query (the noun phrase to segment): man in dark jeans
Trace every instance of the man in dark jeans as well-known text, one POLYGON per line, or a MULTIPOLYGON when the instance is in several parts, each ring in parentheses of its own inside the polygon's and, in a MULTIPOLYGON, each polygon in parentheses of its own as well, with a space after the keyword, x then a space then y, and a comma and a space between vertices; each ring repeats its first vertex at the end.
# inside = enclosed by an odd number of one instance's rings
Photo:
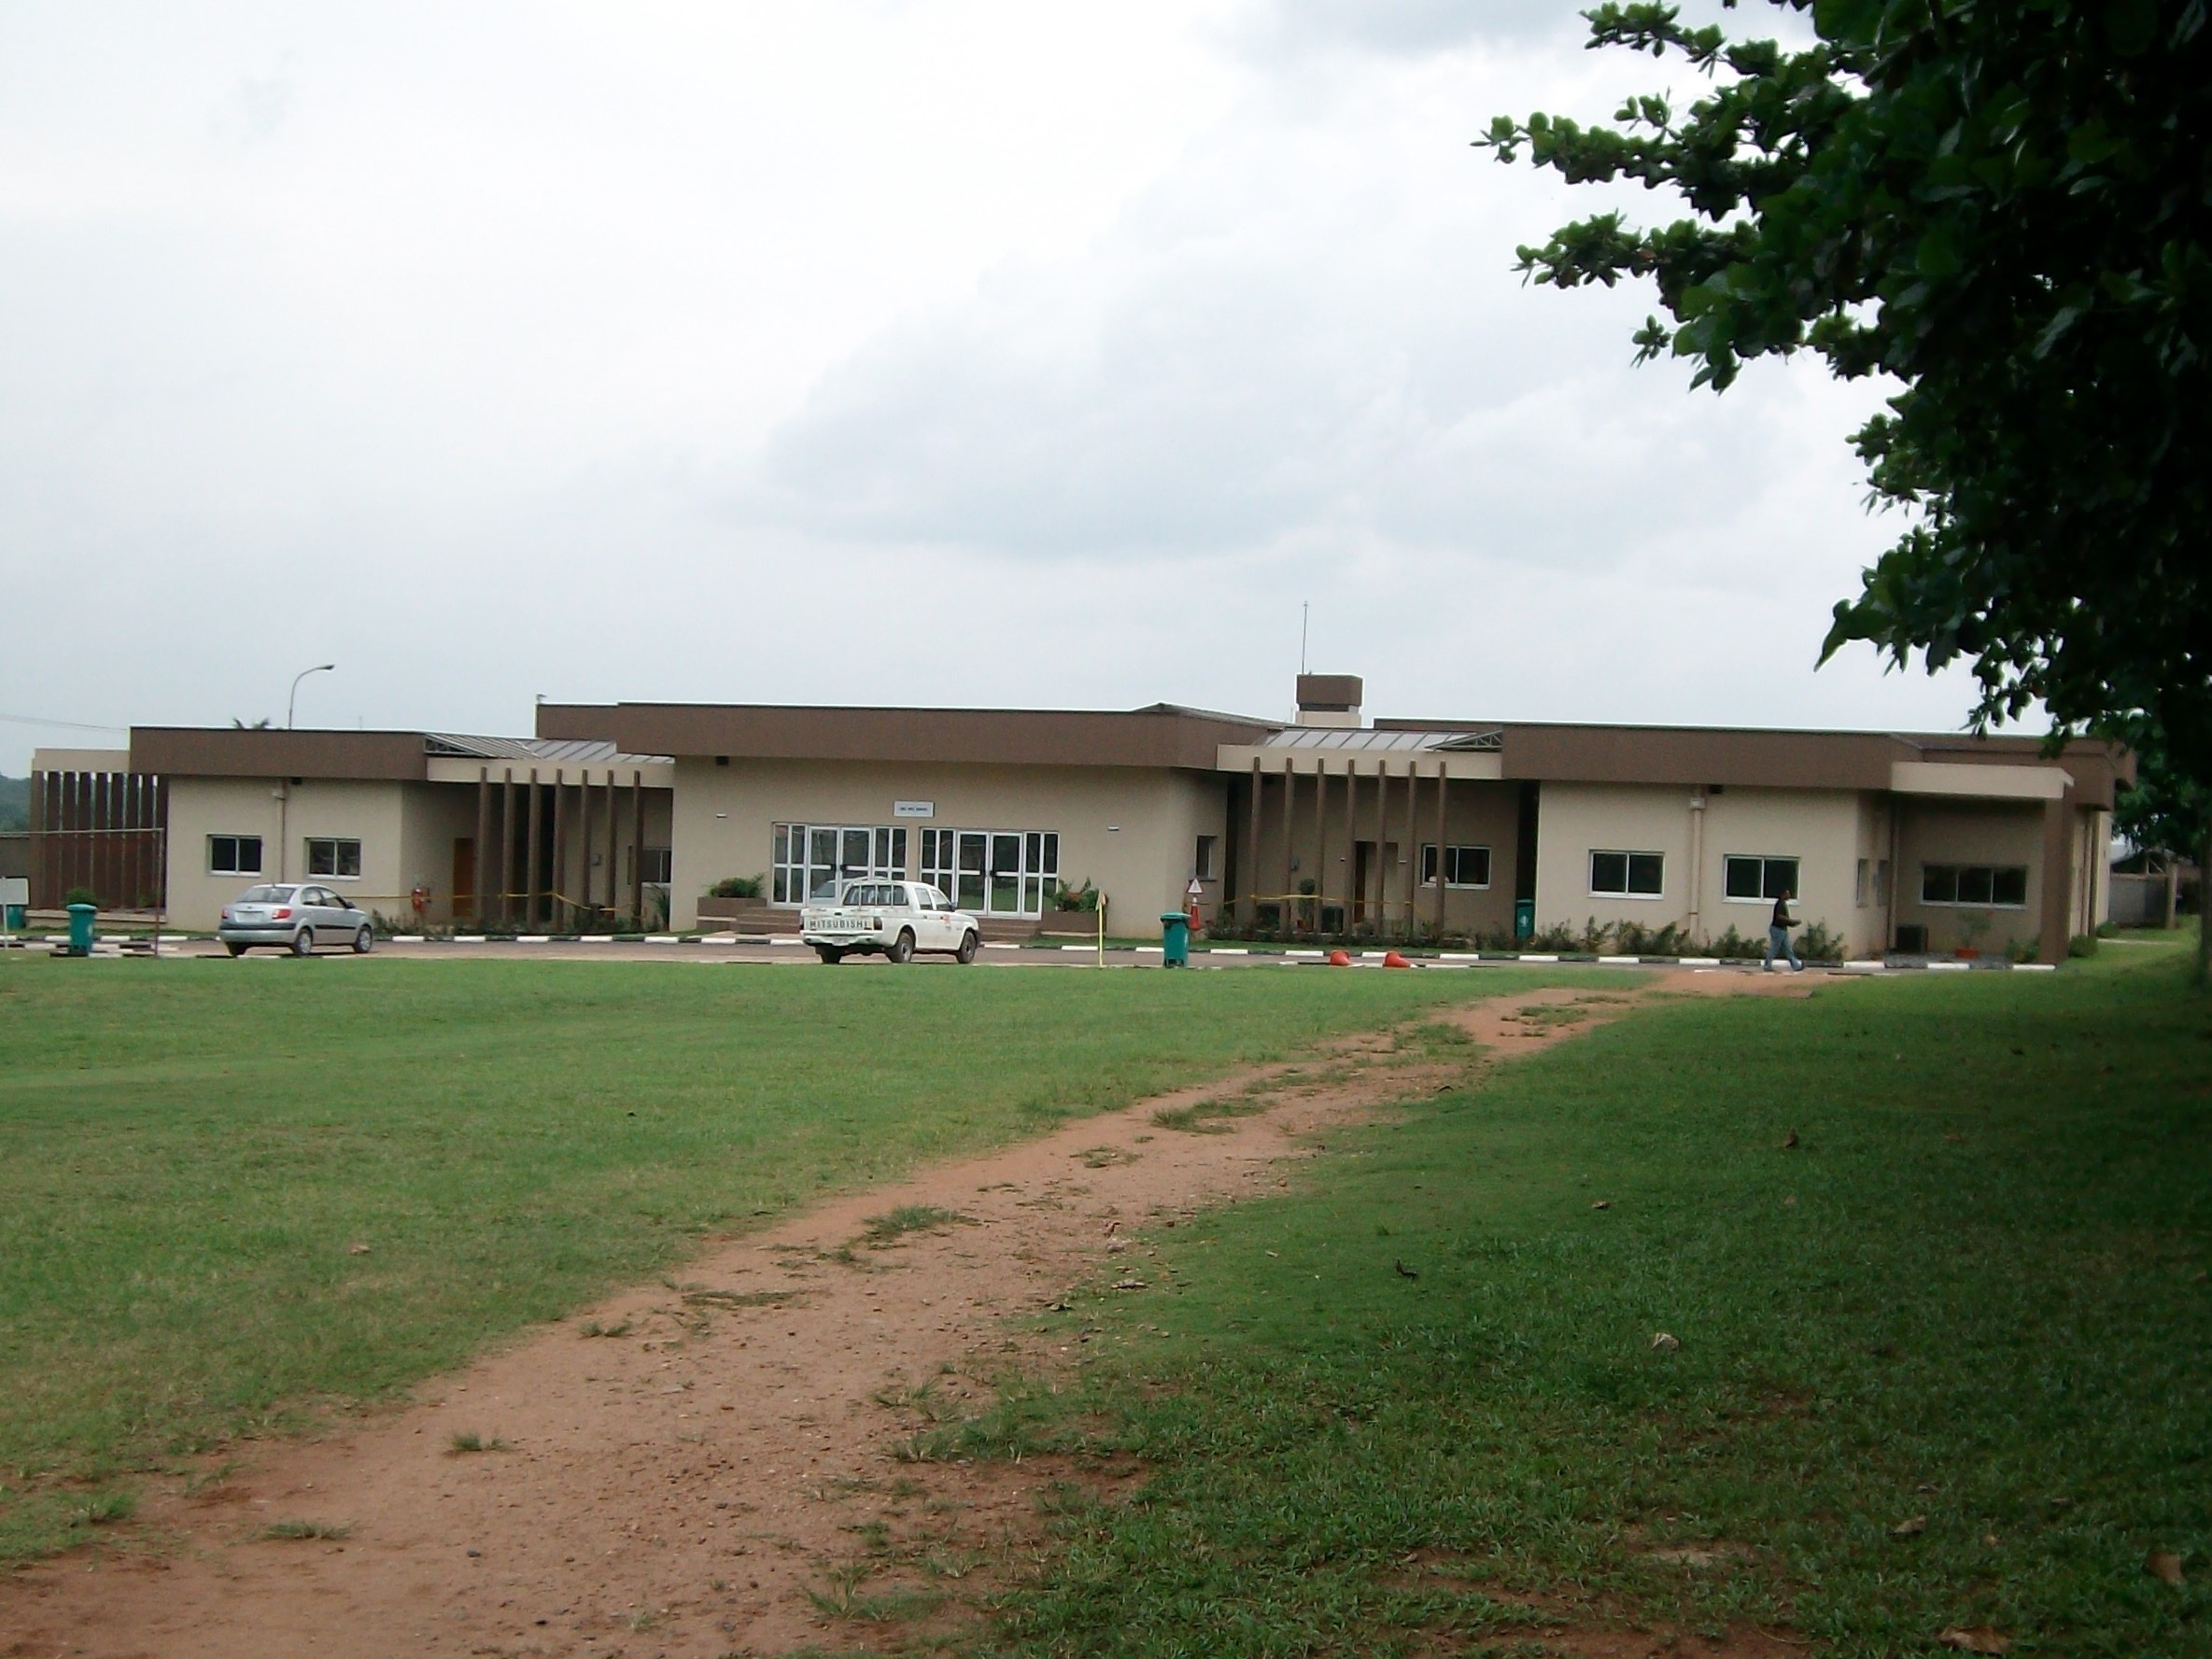
POLYGON ((1802 971, 1804 966, 1795 951, 1789 931, 1800 925, 1798 921, 1791 916, 1789 907, 1793 893, 1786 887, 1776 901, 1770 921, 1768 948, 1763 963, 1763 971, 1769 971, 1778 954, 1786 956, 1794 971, 1802 971))

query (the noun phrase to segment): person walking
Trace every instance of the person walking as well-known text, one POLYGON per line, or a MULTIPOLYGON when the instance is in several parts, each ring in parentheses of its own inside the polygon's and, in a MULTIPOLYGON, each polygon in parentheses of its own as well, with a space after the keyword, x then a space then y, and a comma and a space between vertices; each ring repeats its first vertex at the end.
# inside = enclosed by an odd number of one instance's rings
POLYGON ((1791 915, 1790 906, 1794 893, 1785 887, 1776 901, 1770 920, 1768 947, 1763 964, 1763 971, 1770 971, 1778 954, 1787 957, 1793 971, 1803 971, 1804 964, 1795 951, 1790 935, 1791 930, 1800 925, 1799 921, 1791 915))

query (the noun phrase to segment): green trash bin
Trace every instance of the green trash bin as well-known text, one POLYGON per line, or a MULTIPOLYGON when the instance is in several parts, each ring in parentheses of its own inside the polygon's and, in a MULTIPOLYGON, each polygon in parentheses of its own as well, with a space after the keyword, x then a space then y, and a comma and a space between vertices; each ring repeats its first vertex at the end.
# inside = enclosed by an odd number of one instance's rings
POLYGON ((1171 967, 1187 967, 1189 963, 1190 931, 1189 918, 1185 912, 1162 912, 1163 966, 1171 967))
POLYGON ((1533 936, 1535 930, 1535 907, 1533 899, 1515 899, 1514 914, 1514 935, 1516 941, 1526 940, 1533 936))
POLYGON ((5 930, 10 932, 21 931, 26 925, 25 906, 10 904, 5 907, 5 930))
POLYGON ((92 952, 94 935, 93 925, 97 911, 95 905, 74 902, 66 907, 69 921, 68 954, 79 957, 89 957, 92 952))

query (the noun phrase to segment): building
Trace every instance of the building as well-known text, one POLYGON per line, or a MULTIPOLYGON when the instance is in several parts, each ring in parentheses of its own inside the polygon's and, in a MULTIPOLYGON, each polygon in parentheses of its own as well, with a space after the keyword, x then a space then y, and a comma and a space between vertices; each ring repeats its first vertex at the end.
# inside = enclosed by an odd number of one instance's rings
MULTIPOLYGON (((2110 808, 2133 761, 2106 744, 2078 740, 2053 755, 2025 738, 1365 719, 1358 677, 1301 676, 1298 717, 1287 722, 1158 705, 1125 712, 633 703, 541 706, 534 737, 142 728, 104 765, 143 785, 87 784, 79 755, 66 791, 35 779, 34 840, 46 796, 162 802, 168 914, 200 927, 249 879, 328 879, 393 920, 558 931, 648 920, 675 927, 778 920, 832 877, 909 877, 935 882, 1001 932, 1033 930, 1075 891, 1104 893, 1115 932, 1142 933, 1190 899, 1219 928, 1493 939, 1596 927, 1683 943, 1760 935, 1780 892, 1850 951, 2032 951, 2052 961, 2107 915, 2110 808), (709 890, 732 879, 759 880, 758 899, 718 902, 709 890)), ((83 843, 55 821, 44 856, 83 843)))

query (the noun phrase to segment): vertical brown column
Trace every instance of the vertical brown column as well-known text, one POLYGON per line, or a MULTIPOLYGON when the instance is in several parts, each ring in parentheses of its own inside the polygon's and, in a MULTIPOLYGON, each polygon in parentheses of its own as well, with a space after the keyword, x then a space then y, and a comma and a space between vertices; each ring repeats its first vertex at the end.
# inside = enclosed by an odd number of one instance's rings
POLYGON ((510 921, 514 887, 514 816, 515 789, 513 766, 504 768, 500 818, 499 870, 500 883, 496 914, 503 927, 510 921))
MULTIPOLYGON (((480 930, 486 914, 483 890, 491 867, 491 810, 488 768, 481 766, 476 811, 475 840, 472 860, 471 911, 480 930)), ((461 919, 457 904, 454 921, 458 927, 461 919)))
POLYGON ((523 924, 527 931, 534 932, 538 926, 542 841, 541 785, 535 766, 529 769, 527 799, 526 867, 522 889, 524 908, 523 924))
POLYGON ((2038 962, 2056 963, 2064 961, 2070 941, 2072 866, 2072 804, 2064 797, 2046 802, 2044 822, 2038 962))
POLYGON ((1325 752, 1317 756, 1316 815, 1317 822, 1316 921, 1317 931, 1324 931, 1329 884, 1327 820, 1329 793, 1326 756, 1325 752))
POLYGON ((1419 850, 1417 822, 1417 761, 1409 758, 1405 808, 1405 832, 1407 839, 1403 851, 1404 863, 1408 873, 1405 884, 1405 936, 1410 942, 1416 932, 1419 869, 1419 850))
POLYGON ((1440 758, 1437 783, 1437 851, 1436 888, 1434 907, 1436 931, 1441 939, 1445 926, 1445 850, 1447 841, 1448 761, 1440 758))
POLYGON ((50 851, 47 834, 49 807, 48 774, 41 770, 33 770, 29 786, 30 868, 31 884, 30 906, 44 908, 50 879, 47 862, 50 851))
POLYGON ((592 898, 593 814, 589 766, 584 767, 579 785, 579 825, 581 839, 579 872, 581 907, 576 924, 580 930, 589 923, 592 898))
POLYGON ((1389 761, 1376 761, 1376 894, 1374 898, 1374 919, 1376 922, 1376 939, 1389 929, 1389 865, 1383 862, 1383 833, 1389 825, 1389 761))
POLYGON ((165 916, 167 901, 166 879, 168 868, 168 826, 167 816, 169 783, 165 776, 156 775, 154 780, 155 852, 157 866, 158 904, 165 916))
POLYGON ((1242 914, 1247 925, 1257 926, 1259 896, 1261 890, 1260 869, 1261 819, 1264 797, 1263 774, 1260 758, 1256 754, 1252 763, 1248 801, 1247 839, 1248 854, 1245 862, 1245 892, 1242 914))
POLYGON ((552 932, 564 932, 565 893, 568 890, 567 872, 567 837, 564 808, 565 794, 565 768, 557 768, 551 787, 553 818, 552 836, 552 871, 549 882, 549 915, 552 932))
POLYGON ((639 926, 642 928, 644 916, 642 892, 644 882, 642 853, 644 846, 645 825, 644 797, 641 770, 634 773, 632 793, 634 842, 632 854, 631 907, 639 926))
POLYGON ((611 761, 603 792, 607 829, 606 865, 608 873, 606 905, 612 921, 619 908, 618 887, 619 875, 618 857, 620 840, 615 772, 611 761))

